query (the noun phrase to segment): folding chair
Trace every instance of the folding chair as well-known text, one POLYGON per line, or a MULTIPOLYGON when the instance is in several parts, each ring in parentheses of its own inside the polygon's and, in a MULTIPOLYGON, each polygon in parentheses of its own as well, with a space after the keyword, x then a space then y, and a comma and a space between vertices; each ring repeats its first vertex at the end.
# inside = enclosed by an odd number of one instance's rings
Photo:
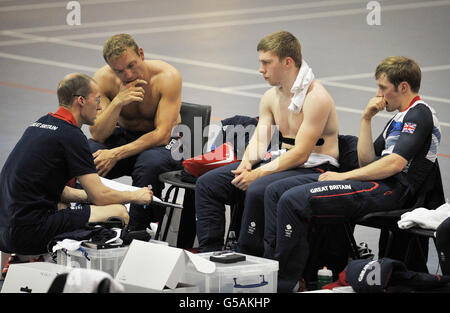
MULTIPOLYGON (((179 239, 177 245, 183 248, 189 248, 195 238, 195 214, 194 201, 195 183, 189 183, 182 180, 182 170, 165 172, 159 175, 159 180, 164 183, 170 185, 165 194, 164 201, 174 203, 176 203, 180 188, 184 188, 185 192, 183 206, 183 210, 180 223, 179 235, 179 239), (187 231, 182 236, 187 238, 180 238, 181 230, 187 231), (187 240, 186 244, 180 243, 180 240, 187 240)), ((211 105, 202 105, 183 102, 180 110, 181 120, 181 125, 187 126, 190 131, 190 137, 185 134, 181 137, 184 152, 191 151, 189 157, 203 154, 203 148, 207 142, 208 138, 203 136, 203 131, 210 123, 211 109, 211 105), (195 145, 196 140, 201 142, 201 145, 195 145)), ((161 231, 162 225, 159 224, 155 237, 166 242, 175 207, 169 207, 169 212, 165 224, 163 235, 161 236, 161 231)))
POLYGON ((427 271, 428 243, 430 238, 434 238, 433 232, 416 227, 404 230, 399 229, 397 224, 402 214, 420 207, 424 207, 428 209, 435 209, 445 203, 444 193, 438 160, 436 160, 434 166, 427 174, 421 186, 420 190, 404 209, 400 210, 372 213, 365 216, 356 221, 357 224, 381 229, 380 248, 380 255, 383 256, 401 259, 405 262, 409 269, 419 271, 427 271), (414 258, 410 257, 414 254, 414 258))

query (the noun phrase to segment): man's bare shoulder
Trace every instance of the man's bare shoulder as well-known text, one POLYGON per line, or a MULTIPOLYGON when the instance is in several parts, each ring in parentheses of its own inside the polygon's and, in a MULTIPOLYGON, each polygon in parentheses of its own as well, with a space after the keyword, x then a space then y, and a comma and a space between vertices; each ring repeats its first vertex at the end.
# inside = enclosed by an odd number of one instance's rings
POLYGON ((279 97, 279 92, 278 87, 273 87, 265 91, 261 99, 261 105, 272 106, 279 97))
POLYGON ((180 92, 182 87, 182 77, 179 71, 173 66, 163 61, 157 60, 146 60, 145 62, 148 70, 150 74, 150 85, 154 88, 160 92, 170 92, 168 93, 176 92, 180 92))
POLYGON ((101 92, 106 95, 108 95, 112 93, 120 87, 120 81, 112 70, 108 65, 106 65, 97 70, 93 77, 94 79, 97 83, 99 87, 101 92))
POLYGON ((279 87, 274 86, 265 91, 263 96, 266 97, 275 97, 278 93, 279 87))
POLYGON ((314 80, 313 84, 310 86, 310 90, 307 94, 305 101, 305 105, 307 105, 307 103, 314 103, 317 105, 318 103, 322 105, 331 106, 335 105, 334 104, 334 100, 325 88, 319 81, 315 80, 314 80))
POLYGON ((146 60, 145 63, 152 76, 158 76, 158 75, 169 78, 177 77, 181 77, 180 73, 175 67, 170 64, 160 60, 146 60))

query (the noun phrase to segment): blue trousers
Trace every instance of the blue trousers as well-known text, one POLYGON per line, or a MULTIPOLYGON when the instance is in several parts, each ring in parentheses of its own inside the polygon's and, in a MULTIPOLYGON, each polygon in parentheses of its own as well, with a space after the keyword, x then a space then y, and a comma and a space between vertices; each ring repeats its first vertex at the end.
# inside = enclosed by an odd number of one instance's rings
POLYGON ((235 203, 236 199, 241 198, 244 193, 232 185, 231 180, 235 177, 230 171, 237 168, 240 163, 234 163, 210 171, 199 177, 196 182, 195 195, 196 225, 196 229, 199 245, 198 252, 206 252, 222 250, 224 244, 225 226, 225 205, 231 205, 235 203))
POLYGON ((392 210, 401 208, 406 199, 409 188, 394 177, 379 181, 333 181, 317 182, 318 174, 302 175, 287 178, 267 187, 265 197, 265 214, 264 257, 279 260, 278 285, 278 292, 290 292, 302 276, 307 262, 309 251, 307 236, 309 221, 313 215, 327 215, 342 216, 352 219, 362 216, 370 212, 392 210))
MULTIPOLYGON (((174 160, 171 154, 171 150, 164 146, 159 147, 154 147, 146 150, 137 155, 118 161, 114 168, 105 177, 111 179, 118 178, 124 176, 131 176, 132 180, 132 185, 138 187, 145 187, 151 184, 154 195, 160 198, 164 185, 158 178, 159 174, 169 171, 181 169, 181 161, 174 160)), ((160 221, 164 214, 163 208, 151 204, 144 209, 143 205, 130 204, 130 214, 129 228, 135 230, 145 229, 153 221, 160 221)), ((88 140, 91 152, 93 153, 100 149, 111 149, 126 144, 135 140, 142 134, 127 132, 120 128, 116 128, 112 136, 106 140, 104 144, 95 141, 91 139, 88 140)))
POLYGON ((238 243, 238 250, 244 253, 258 256, 262 256, 264 251, 263 239, 264 235, 264 196, 266 188, 269 184, 284 178, 301 174, 318 173, 318 169, 304 169, 300 168, 281 172, 268 175, 254 181, 248 188, 245 193, 230 183, 236 177, 230 172, 238 167, 239 162, 221 167, 203 174, 196 182, 195 202, 197 223, 196 222, 197 235, 199 243, 199 252, 205 252, 222 250, 224 244, 225 228, 225 205, 231 205, 244 198, 244 207, 238 243))

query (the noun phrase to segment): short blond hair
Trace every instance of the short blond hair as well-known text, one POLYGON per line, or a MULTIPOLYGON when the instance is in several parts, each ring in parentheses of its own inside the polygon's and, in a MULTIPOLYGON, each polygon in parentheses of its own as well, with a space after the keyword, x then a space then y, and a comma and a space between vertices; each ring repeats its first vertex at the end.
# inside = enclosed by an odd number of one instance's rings
POLYGON ((139 54, 139 48, 132 36, 128 34, 117 34, 108 39, 104 45, 103 52, 103 56, 106 62, 108 63, 110 59, 121 56, 128 48, 132 48, 138 56, 139 54))
POLYGON ((412 91, 417 93, 419 91, 421 82, 421 70, 418 64, 415 60, 402 56, 391 56, 384 59, 377 67, 375 73, 375 78, 377 79, 384 73, 391 84, 392 83, 396 89, 401 82, 405 81, 409 84, 412 91))
POLYGON ((275 54, 281 60, 287 57, 291 57, 294 61, 297 67, 300 68, 302 63, 302 59, 301 46, 299 40, 295 36, 290 33, 286 31, 277 31, 261 39, 257 46, 257 51, 271 52, 275 54))

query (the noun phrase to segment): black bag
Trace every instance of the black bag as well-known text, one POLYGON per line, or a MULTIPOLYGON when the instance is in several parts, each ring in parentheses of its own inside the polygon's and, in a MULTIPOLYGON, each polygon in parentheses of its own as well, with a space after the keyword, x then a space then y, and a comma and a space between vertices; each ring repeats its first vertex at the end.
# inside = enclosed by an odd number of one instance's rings
POLYGON ((394 292, 404 292, 425 291, 440 290, 445 288, 447 292, 450 290, 450 275, 434 275, 426 273, 412 271, 408 270, 405 264, 400 261, 388 258, 382 258, 377 260, 363 259, 350 261, 346 271, 346 280, 356 292, 367 293, 394 292))
POLYGON ((258 123, 258 117, 255 118, 247 116, 235 115, 235 116, 225 119, 221 121, 222 127, 221 133, 218 134, 213 142, 213 147, 218 147, 227 142, 229 142, 233 145, 235 154, 239 160, 241 160, 247 146, 256 127, 258 123), (245 130, 244 137, 244 141, 241 140, 240 141, 238 135, 245 130))

